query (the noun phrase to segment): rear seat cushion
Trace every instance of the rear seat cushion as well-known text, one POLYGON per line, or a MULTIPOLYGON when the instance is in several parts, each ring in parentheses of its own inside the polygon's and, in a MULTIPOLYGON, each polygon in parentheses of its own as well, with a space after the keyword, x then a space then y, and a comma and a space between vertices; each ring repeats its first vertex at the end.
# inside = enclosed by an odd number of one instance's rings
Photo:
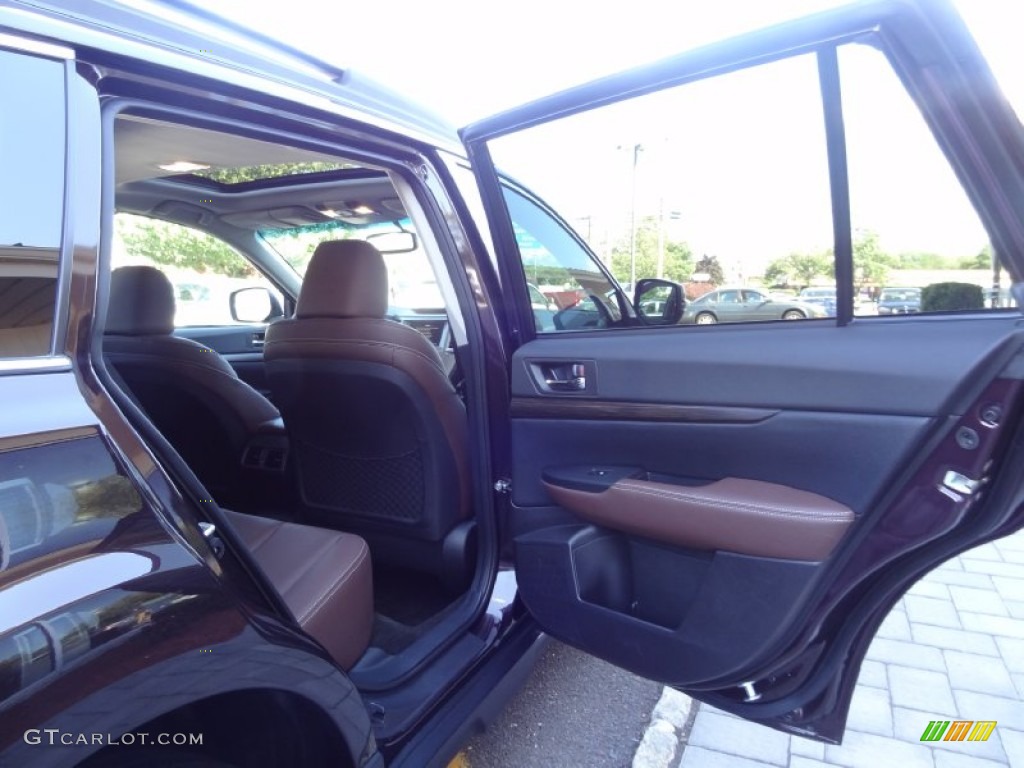
POLYGON ((358 536, 328 529, 289 523, 222 510, 306 632, 319 641, 342 668, 349 669, 367 648, 373 625, 373 596, 370 554, 366 543, 358 536))

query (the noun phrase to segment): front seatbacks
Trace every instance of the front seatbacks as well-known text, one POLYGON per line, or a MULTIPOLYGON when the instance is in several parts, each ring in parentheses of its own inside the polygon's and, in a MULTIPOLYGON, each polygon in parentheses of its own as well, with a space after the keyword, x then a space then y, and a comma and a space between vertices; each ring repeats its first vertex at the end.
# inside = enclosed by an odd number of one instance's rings
POLYGON ((388 291, 386 266, 380 253, 370 244, 356 239, 321 243, 309 264, 293 318, 272 324, 267 331, 265 355, 271 388, 285 418, 302 501, 313 517, 362 534, 374 545, 374 557, 434 569, 440 567, 440 542, 469 512, 466 409, 446 376, 438 351, 425 337, 405 325, 385 319, 388 291))
POLYGON ((231 366, 214 351, 198 343, 173 335, 175 306, 172 284, 162 272, 150 266, 132 266, 116 269, 111 276, 110 300, 104 338, 104 355, 151 420, 222 504, 238 503, 245 495, 239 484, 242 454, 249 436, 263 423, 279 418, 276 407, 238 378, 231 366))

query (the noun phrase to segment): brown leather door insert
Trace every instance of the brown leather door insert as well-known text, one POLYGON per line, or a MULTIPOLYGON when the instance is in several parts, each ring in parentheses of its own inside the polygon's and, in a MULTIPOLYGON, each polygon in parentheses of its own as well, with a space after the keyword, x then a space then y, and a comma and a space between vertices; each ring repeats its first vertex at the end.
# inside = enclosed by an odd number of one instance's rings
POLYGON ((705 550, 719 550, 765 557, 818 561, 828 556, 854 519, 852 511, 841 504, 820 495, 776 484, 746 479, 727 478, 702 486, 688 486, 625 478, 599 493, 573 489, 545 482, 545 486, 556 503, 595 524, 686 548, 705 550))

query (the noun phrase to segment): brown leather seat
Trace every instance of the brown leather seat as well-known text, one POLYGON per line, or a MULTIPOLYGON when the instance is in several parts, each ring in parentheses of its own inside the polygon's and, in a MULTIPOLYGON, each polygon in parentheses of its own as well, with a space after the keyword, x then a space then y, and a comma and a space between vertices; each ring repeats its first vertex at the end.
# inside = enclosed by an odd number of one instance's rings
POLYGON ((271 389, 285 419, 301 498, 311 518, 357 532, 368 539, 376 559, 438 572, 462 571, 471 557, 471 524, 458 525, 470 516, 466 412, 447 375, 437 348, 415 329, 384 318, 388 304, 388 277, 382 255, 369 243, 356 240, 322 242, 315 251, 304 278, 294 318, 276 322, 268 328, 264 352, 271 389))
POLYGON ((305 631, 320 642, 341 667, 349 669, 366 650, 371 634, 374 616, 371 560, 366 542, 355 535, 222 510, 305 631))
POLYGON ((167 277, 155 267, 132 266, 116 269, 111 276, 110 297, 103 347, 104 355, 152 421, 221 504, 239 506, 244 492, 240 479, 242 454, 249 438, 263 424, 280 418, 275 406, 238 377, 230 365, 213 350, 194 341, 173 335, 175 308, 173 288, 167 277))

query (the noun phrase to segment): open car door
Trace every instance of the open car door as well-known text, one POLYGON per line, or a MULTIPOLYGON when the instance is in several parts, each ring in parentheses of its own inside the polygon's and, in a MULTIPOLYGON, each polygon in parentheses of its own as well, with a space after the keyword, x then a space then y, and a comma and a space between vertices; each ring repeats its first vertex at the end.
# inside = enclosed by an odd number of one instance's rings
POLYGON ((503 521, 525 605, 546 632, 578 648, 743 717, 823 740, 840 741, 859 666, 881 620, 915 580, 955 554, 1023 526, 1021 398, 1024 353, 1017 283, 1024 272, 1024 136, 973 41, 948 2, 894 1, 859 4, 702 49, 556 95, 469 126, 461 132, 484 196, 516 345, 510 365, 511 487, 503 521), (684 284, 691 303, 679 324, 645 319, 645 297, 626 297, 617 278, 667 277, 684 284), (758 316, 720 314, 698 294, 723 285, 762 292, 758 316), (885 315, 874 298, 886 284, 924 287, 920 313, 885 315), (835 302, 812 305, 798 295, 807 286, 835 287, 835 302), (510 177, 557 205, 560 216, 510 177), (537 290, 558 308, 538 311, 537 290))

